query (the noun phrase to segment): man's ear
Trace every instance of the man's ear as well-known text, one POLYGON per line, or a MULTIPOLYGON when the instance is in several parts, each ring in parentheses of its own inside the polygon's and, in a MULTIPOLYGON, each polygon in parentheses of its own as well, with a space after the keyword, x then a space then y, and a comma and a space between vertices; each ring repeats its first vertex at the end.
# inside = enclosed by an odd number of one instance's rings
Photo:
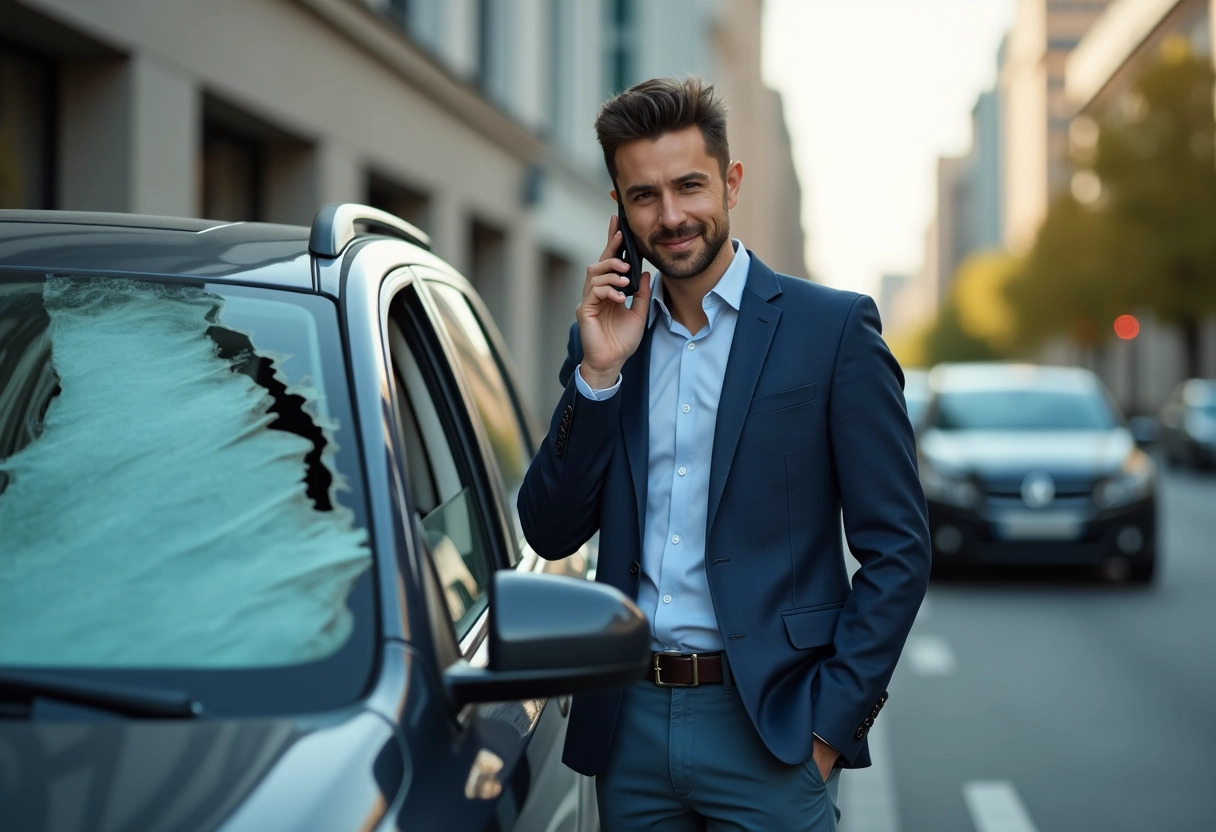
POLYGON ((619 202, 619 198, 616 190, 612 189, 609 193, 614 202, 619 202))
POLYGON ((726 172, 725 180, 727 195, 727 207, 732 208, 736 206, 743 176, 743 167, 741 162, 736 160, 729 163, 726 172))

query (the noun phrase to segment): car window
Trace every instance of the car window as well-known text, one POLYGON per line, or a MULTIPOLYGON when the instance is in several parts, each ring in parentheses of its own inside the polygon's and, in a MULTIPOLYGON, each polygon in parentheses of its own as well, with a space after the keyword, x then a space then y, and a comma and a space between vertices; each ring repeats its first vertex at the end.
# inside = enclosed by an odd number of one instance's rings
POLYGON ((1086 392, 1017 389, 972 391, 941 391, 937 400, 932 425, 940 430, 1056 431, 1110 430, 1117 425, 1115 416, 1105 399, 1096 391, 1086 392))
POLYGON ((926 373, 924 371, 908 369, 904 371, 905 377, 904 394, 906 407, 910 422, 914 427, 918 425, 925 409, 929 396, 926 373))
POLYGON ((416 293, 410 286, 395 298, 387 325, 390 354, 396 385, 396 411, 405 454, 406 474, 424 544, 435 565, 442 586, 449 614, 459 639, 468 634, 487 605, 487 586, 496 564, 475 479, 476 467, 463 462, 467 451, 458 434, 462 420, 445 410, 444 378, 428 365, 419 327, 424 326, 416 293))
POLYGON ((346 667, 355 693, 370 670, 374 595, 369 572, 372 554, 334 304, 324 298, 240 287, 62 275, 0 277, 0 636, 0 665, 51 668, 222 670, 315 667, 351 648, 365 657, 346 667))
POLYGON ((1190 409, 1216 417, 1216 383, 1194 380, 1189 380, 1182 385, 1180 399, 1190 409))
POLYGON ((518 492, 534 451, 526 428, 521 406, 507 374, 482 324, 468 300, 455 286, 439 281, 428 281, 428 288, 439 315, 445 326, 492 448, 506 504, 513 520, 517 545, 523 541, 523 535, 516 505, 518 492))

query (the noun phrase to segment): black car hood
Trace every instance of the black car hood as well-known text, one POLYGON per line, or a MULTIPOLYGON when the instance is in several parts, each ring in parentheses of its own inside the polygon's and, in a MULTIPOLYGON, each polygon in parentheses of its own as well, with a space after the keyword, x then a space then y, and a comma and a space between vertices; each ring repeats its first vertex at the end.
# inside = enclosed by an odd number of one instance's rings
POLYGON ((1052 473, 1099 476, 1117 469, 1136 445, 1128 430, 1120 428, 1106 431, 1012 432, 988 431, 926 431, 919 440, 920 452, 935 465, 944 470, 976 473, 982 476, 993 476, 1033 470, 1043 470, 1052 473))
POLYGON ((408 762, 390 723, 369 711, 357 711, 332 720, 218 720, 74 721, 66 720, 0 721, 0 828, 25 832, 95 830, 331 830, 374 829, 384 817, 406 773, 408 762))

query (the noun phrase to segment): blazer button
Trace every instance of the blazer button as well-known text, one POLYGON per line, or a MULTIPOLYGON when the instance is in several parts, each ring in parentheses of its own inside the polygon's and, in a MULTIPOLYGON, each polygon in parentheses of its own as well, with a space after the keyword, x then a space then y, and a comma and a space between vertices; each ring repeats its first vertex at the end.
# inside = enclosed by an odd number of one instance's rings
POLYGON ((856 731, 855 735, 855 739, 860 740, 864 739, 868 732, 868 727, 862 726, 856 731))
POLYGON ((639 564, 636 562, 632 562, 629 571, 631 576, 638 576, 640 569, 639 564))

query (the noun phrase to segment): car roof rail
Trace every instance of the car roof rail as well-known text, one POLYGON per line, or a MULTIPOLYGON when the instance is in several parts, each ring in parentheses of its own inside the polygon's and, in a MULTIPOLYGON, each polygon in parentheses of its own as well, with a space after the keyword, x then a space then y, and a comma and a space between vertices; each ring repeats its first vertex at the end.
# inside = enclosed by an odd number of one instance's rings
POLYGON ((317 212, 313 220, 310 232, 309 249, 315 255, 336 258, 357 235, 356 224, 360 223, 375 226, 393 235, 426 249, 430 250, 430 239, 427 234, 413 225, 387 212, 365 205, 354 203, 334 203, 324 204, 317 212))

